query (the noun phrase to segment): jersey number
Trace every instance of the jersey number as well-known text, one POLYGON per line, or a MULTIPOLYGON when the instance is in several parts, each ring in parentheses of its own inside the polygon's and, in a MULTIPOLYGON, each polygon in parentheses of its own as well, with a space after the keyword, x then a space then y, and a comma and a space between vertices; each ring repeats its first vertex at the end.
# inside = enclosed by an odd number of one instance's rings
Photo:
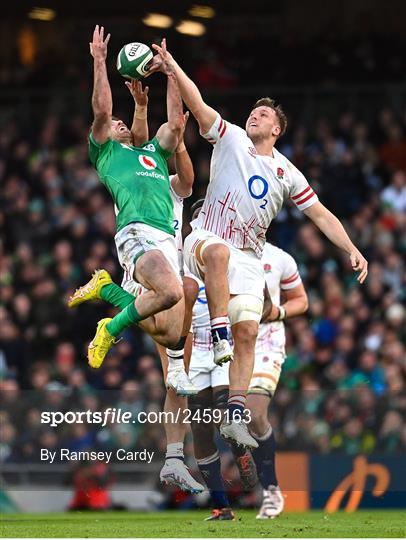
POLYGON ((173 224, 174 230, 178 230, 179 228, 179 220, 174 219, 173 224))
POLYGON ((268 199, 263 197, 268 193, 269 187, 268 182, 262 177, 258 175, 253 175, 248 181, 248 189, 251 197, 257 200, 264 199, 259 208, 264 209, 268 203, 268 199))

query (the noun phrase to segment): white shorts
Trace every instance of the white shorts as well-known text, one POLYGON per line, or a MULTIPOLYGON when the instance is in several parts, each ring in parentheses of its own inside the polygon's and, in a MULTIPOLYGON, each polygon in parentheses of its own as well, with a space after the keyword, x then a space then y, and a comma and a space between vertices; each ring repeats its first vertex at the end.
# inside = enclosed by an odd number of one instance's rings
POLYGON ((137 222, 131 223, 118 232, 115 236, 115 240, 117 252, 120 264, 125 273, 123 282, 134 281, 135 262, 143 254, 149 251, 158 250, 162 252, 180 281, 182 282, 179 264, 179 258, 175 238, 169 234, 144 223, 137 222))
POLYGON ((256 352, 253 373, 247 393, 267 395, 273 397, 280 378, 281 371, 285 356, 284 354, 275 352, 265 353, 256 352))
POLYGON ((189 370, 189 377, 191 381, 198 389, 200 391, 210 387, 225 386, 229 386, 229 376, 228 372, 229 368, 229 364, 227 363, 221 366, 217 366, 214 362, 213 350, 204 350, 193 348, 189 370))
POLYGON ((264 297, 265 277, 263 267, 260 259, 252 251, 244 251, 236 248, 213 233, 202 229, 195 229, 186 238, 184 242, 184 259, 187 266, 194 275, 202 279, 197 261, 195 255, 196 246, 202 241, 210 239, 227 246, 230 251, 230 255, 228 271, 228 277, 230 292, 231 295, 247 294, 255 296, 262 301, 264 297))
POLYGON ((128 279, 126 273, 124 273, 123 279, 121 285, 122 288, 127 292, 135 297, 139 296, 142 292, 143 293, 147 291, 147 289, 133 279, 128 279))

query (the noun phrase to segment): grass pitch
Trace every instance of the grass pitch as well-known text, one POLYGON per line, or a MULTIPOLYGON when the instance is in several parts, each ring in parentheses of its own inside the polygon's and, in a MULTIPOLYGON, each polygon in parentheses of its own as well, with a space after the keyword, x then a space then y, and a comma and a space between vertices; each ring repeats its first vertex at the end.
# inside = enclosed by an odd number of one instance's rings
POLYGON ((237 512, 237 519, 233 522, 203 522, 208 512, 198 511, 134 512, 96 512, 32 514, 2 514, 0 521, 0 536, 23 538, 33 537, 46 538, 65 538, 76 537, 101 538, 105 537, 126 538, 146 537, 150 538, 169 537, 191 538, 198 537, 210 538, 227 537, 237 538, 256 537, 260 538, 279 537, 368 537, 372 538, 383 537, 406 537, 406 520, 402 511, 360 511, 353 513, 345 513, 327 514, 322 511, 314 511, 284 514, 273 520, 262 521, 254 519, 256 512, 249 510, 241 510, 237 512))

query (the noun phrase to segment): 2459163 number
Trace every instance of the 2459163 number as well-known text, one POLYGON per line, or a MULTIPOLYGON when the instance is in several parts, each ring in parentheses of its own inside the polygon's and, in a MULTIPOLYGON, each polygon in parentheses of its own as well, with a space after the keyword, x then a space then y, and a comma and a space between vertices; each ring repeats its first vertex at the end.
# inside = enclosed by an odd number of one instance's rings
MULTIPOLYGON (((192 423, 192 422, 209 424, 213 422, 216 423, 220 423, 224 418, 227 422, 234 421, 240 421, 240 413, 237 411, 231 414, 229 410, 213 409, 198 409, 194 410, 188 409, 183 410, 183 423, 192 423)), ((251 419, 251 410, 245 409, 241 420, 245 423, 250 423, 251 419)))

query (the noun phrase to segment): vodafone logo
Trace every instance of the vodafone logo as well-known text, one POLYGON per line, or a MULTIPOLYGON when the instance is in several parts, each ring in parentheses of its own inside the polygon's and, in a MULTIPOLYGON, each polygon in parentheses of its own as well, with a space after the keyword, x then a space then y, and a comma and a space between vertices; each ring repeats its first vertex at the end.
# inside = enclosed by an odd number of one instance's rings
POLYGON ((144 155, 140 155, 139 157, 139 161, 142 166, 146 169, 148 170, 152 170, 156 169, 157 165, 156 161, 152 157, 144 155))

